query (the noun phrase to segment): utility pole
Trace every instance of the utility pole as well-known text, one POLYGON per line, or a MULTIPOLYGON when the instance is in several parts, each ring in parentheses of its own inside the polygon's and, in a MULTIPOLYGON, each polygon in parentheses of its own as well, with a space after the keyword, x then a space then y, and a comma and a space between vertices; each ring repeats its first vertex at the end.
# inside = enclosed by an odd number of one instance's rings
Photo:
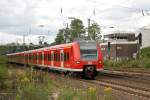
POLYGON ((45 38, 45 36, 41 36, 37 37, 39 38, 39 44, 42 45, 43 45, 43 42, 45 38))
POLYGON ((65 43, 69 43, 70 42, 69 33, 69 28, 68 23, 66 23, 66 27, 65 36, 65 43))
POLYGON ((89 17, 88 20, 88 39, 90 39, 90 35, 89 31, 90 25, 90 21, 91 21, 89 17))
POLYGON ((25 45, 25 39, 26 35, 24 33, 23 38, 23 45, 25 45))

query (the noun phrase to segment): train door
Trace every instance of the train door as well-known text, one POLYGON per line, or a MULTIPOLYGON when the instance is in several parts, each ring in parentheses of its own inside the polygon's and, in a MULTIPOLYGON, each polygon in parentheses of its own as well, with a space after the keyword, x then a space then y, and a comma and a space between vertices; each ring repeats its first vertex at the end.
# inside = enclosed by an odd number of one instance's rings
POLYGON ((51 51, 51 65, 53 68, 54 64, 54 51, 51 51))
POLYGON ((54 53, 55 64, 54 65, 58 67, 62 66, 61 65, 60 58, 60 50, 56 50, 55 55, 54 53), (55 57, 56 57, 56 58, 55 59, 55 57))
POLYGON ((57 50, 54 50, 54 67, 57 67, 57 50))
POLYGON ((33 64, 37 64, 37 53, 38 52, 34 51, 33 56, 33 61, 34 59, 33 64))
POLYGON ((51 51, 49 49, 47 52, 47 65, 50 66, 51 66, 51 65, 52 57, 51 59, 52 55, 51 57, 51 51))
POLYGON ((40 50, 38 53, 38 64, 41 65, 42 65, 42 52, 40 50))
POLYGON ((66 48, 64 52, 64 64, 66 68, 70 68, 71 67, 70 64, 70 49, 68 48, 66 48))
POLYGON ((64 67, 64 51, 62 49, 60 52, 60 62, 61 64, 60 63, 62 70, 64 67))
POLYGON ((42 51, 42 65, 44 65, 44 51, 42 51))
POLYGON ((49 65, 47 64, 48 60, 48 53, 47 52, 49 51, 45 50, 44 53, 44 65, 49 65))
POLYGON ((35 54, 36 56, 36 64, 38 64, 38 54, 37 50, 35 54))

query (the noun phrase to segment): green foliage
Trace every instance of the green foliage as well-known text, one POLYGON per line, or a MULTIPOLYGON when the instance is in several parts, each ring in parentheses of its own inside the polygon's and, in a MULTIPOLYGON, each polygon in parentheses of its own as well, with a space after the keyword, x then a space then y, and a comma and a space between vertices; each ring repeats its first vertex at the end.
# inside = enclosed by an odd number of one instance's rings
POLYGON ((60 44, 64 43, 64 35, 65 29, 59 29, 59 31, 55 39, 55 44, 60 44))
POLYGON ((145 58, 150 59, 150 47, 146 47, 148 48, 144 48, 140 50, 140 57, 141 59, 145 58))
POLYGON ((82 20, 78 19, 75 19, 71 21, 71 26, 70 24, 71 28, 71 38, 74 38, 72 39, 80 37, 82 35, 80 34, 84 32, 83 29, 84 31, 84 26, 82 20))
POLYGON ((3 55, 7 54, 8 52, 8 48, 9 50, 8 46, 4 45, 0 45, 0 56, 3 55))
POLYGON ((20 92, 17 96, 16 99, 19 100, 48 100, 48 91, 44 89, 46 88, 43 88, 32 83, 31 83, 27 85, 22 87, 20 92))
POLYGON ((7 59, 7 57, 5 56, 0 56, 0 63, 5 63, 7 59))
POLYGON ((8 85, 7 82, 8 84, 9 73, 8 75, 8 70, 5 64, 0 64, 0 89, 5 89, 9 86, 8 85))
POLYGON ((53 84, 51 79, 50 78, 48 74, 42 71, 38 71, 34 70, 32 67, 26 71, 26 73, 19 77, 18 90, 16 98, 16 100, 48 100, 49 92, 51 92, 53 87, 52 87, 53 85, 51 84, 53 84))
POLYGON ((58 100, 74 100, 74 98, 76 94, 76 92, 74 90, 70 89, 64 89, 61 93, 58 98, 58 100))
POLYGON ((121 69, 121 67, 136 68, 150 68, 150 47, 145 48, 141 49, 140 53, 140 57, 138 59, 126 60, 116 61, 118 62, 114 61, 110 60, 109 62, 108 60, 104 61, 105 70, 106 69, 113 68, 114 69, 120 67, 121 69))
POLYGON ((150 59, 149 58, 145 58, 143 59, 139 62, 141 67, 142 66, 145 68, 150 68, 150 59), (140 62, 141 62, 141 63, 140 64, 140 62))
POLYGON ((89 28, 89 32, 90 38, 93 40, 95 40, 101 37, 99 35, 100 33, 100 27, 97 23, 93 23, 89 28))
MULTIPOLYGON (((76 18, 72 20, 70 26, 66 26, 68 27, 64 29, 59 29, 59 33, 58 31, 57 35, 55 39, 55 42, 50 45, 65 43, 63 42, 65 41, 64 37, 71 40, 71 41, 78 38, 86 38, 85 33, 87 29, 88 28, 84 28, 84 26, 82 20, 76 18)), ((94 40, 98 40, 100 37, 101 39, 100 34, 100 27, 97 23, 93 23, 89 28, 89 35, 90 39, 94 40)))

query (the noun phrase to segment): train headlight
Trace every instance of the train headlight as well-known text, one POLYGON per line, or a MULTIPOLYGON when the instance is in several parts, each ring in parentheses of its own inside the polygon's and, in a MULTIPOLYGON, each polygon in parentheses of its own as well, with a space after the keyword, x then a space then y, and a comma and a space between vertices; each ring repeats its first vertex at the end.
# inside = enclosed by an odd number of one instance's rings
POLYGON ((102 61, 99 61, 99 64, 102 64, 102 61))
POLYGON ((76 61, 77 64, 80 64, 80 61, 76 61))

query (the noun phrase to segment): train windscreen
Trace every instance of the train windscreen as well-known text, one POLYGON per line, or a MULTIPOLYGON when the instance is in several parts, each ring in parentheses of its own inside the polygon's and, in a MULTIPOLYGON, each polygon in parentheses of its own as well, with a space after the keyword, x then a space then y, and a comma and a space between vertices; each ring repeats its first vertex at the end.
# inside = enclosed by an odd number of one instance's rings
POLYGON ((81 44, 80 42, 80 47, 81 59, 84 60, 97 60, 97 51, 96 42, 82 42, 81 44))

